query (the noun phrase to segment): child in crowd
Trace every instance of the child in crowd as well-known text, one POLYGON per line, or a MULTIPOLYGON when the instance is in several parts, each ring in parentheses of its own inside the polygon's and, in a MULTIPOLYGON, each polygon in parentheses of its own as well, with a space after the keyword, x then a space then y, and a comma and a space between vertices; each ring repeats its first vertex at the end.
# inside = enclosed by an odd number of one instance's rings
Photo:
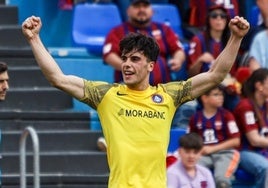
POLYGON ((169 167, 167 171, 167 187, 170 188, 194 187, 207 188, 215 188, 215 183, 213 177, 210 170, 202 166, 197 164, 198 161, 201 155, 201 152, 203 147, 203 143, 202 139, 198 134, 194 133, 189 133, 180 137, 179 142, 179 147, 178 152, 180 156, 180 160, 178 160, 169 167))
POLYGON ((217 188, 222 188, 231 187, 231 178, 237 167, 239 163, 239 152, 235 148, 239 146, 240 142, 240 133, 234 117, 232 113, 222 107, 224 100, 224 95, 221 86, 218 86, 208 91, 204 94, 200 96, 199 100, 201 108, 191 117, 189 125, 190 132, 194 132, 199 134, 203 138, 204 146, 202 150, 202 156, 198 163, 213 170, 217 188))

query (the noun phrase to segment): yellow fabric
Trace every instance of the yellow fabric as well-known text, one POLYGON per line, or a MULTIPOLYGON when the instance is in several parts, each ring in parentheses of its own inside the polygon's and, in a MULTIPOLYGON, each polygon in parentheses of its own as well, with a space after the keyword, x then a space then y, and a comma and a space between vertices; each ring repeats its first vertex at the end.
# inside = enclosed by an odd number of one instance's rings
POLYGON ((91 82, 85 81, 85 97, 81 100, 93 106, 97 107, 98 114, 101 122, 104 135, 108 147, 107 152, 108 161, 110 169, 109 188, 166 188, 166 156, 169 139, 169 133, 172 119, 177 106, 191 99, 190 95, 190 89, 191 83, 189 79, 187 82, 173 82, 169 84, 160 84, 156 87, 150 87, 144 91, 136 91, 128 89, 126 85, 110 84, 99 82, 91 82), (181 92, 183 87, 185 92, 181 92))

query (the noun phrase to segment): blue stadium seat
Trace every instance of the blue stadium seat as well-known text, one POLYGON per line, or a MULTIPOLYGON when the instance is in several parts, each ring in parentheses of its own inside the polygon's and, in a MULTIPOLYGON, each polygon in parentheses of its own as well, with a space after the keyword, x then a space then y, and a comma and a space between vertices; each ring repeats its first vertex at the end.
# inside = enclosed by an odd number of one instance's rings
MULTIPOLYGON (((154 13, 152 19, 153 21, 161 23, 165 23, 165 24, 170 26, 175 32, 179 37, 182 42, 184 49, 185 53, 187 54, 189 50, 189 43, 186 41, 185 41, 183 32, 182 27, 182 21, 181 16, 178 9, 175 5, 171 4, 167 4, 163 3, 165 4, 152 4, 152 6, 154 13)), ((188 78, 186 67, 186 63, 185 61, 181 70, 177 72, 175 72, 172 75, 173 80, 184 80, 188 78)))
POLYGON ((105 4, 86 3, 80 4, 75 5, 73 14, 72 33, 73 46, 86 47, 90 53, 98 55, 102 55, 102 49, 106 36, 110 29, 122 22, 118 8, 115 4, 111 3, 105 4))
POLYGON ((182 24, 181 17, 179 11, 175 5, 169 4, 152 4, 152 6, 154 13, 152 19, 154 21, 167 24, 168 25, 178 34, 180 38, 184 38, 183 32, 182 29, 182 24))
POLYGON ((253 27, 257 26, 259 21, 259 17, 261 16, 260 11, 257 5, 256 5, 252 7, 250 11, 249 22, 251 25, 251 27, 253 27))
POLYGON ((178 148, 179 147, 179 143, 178 141, 181 136, 185 134, 186 134, 186 129, 177 128, 175 129, 171 129, 170 132, 170 140, 168 148, 168 152, 171 153, 175 152, 178 148))

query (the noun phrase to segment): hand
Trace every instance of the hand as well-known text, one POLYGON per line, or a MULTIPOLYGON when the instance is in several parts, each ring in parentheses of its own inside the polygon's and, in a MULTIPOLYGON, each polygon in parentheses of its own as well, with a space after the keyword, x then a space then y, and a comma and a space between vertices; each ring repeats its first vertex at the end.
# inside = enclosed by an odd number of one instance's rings
POLYGON ((173 59, 170 59, 168 63, 170 67, 170 70, 173 71, 179 71, 181 69, 183 62, 177 59, 171 58, 173 59))
POLYGON ((214 62, 215 59, 211 53, 207 52, 203 53, 199 58, 198 61, 199 61, 203 63, 203 62, 207 63, 211 63, 214 62))
POLYGON ((214 152, 213 149, 213 147, 209 146, 203 146, 202 151, 201 149, 201 154, 204 155, 208 155, 214 152))
POLYGON ((22 31, 26 38, 29 40, 33 38, 38 35, 39 35, 40 30, 42 25, 40 17, 32 16, 30 17, 28 17, 22 24, 22 31))
POLYGON ((230 20, 229 24, 229 28, 230 28, 232 34, 240 38, 244 37, 247 33, 250 27, 250 25, 247 20, 242 17, 236 16, 234 18, 230 20))

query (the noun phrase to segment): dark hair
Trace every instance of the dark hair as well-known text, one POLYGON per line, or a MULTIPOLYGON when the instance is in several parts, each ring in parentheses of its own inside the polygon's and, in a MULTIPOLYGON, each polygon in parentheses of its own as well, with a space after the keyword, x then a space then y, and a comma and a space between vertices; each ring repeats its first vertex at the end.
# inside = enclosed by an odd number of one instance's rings
POLYGON ((243 83, 242 88, 242 95, 245 97, 247 97, 252 101, 254 109, 255 112, 259 123, 261 127, 266 127, 266 124, 261 113, 256 101, 254 97, 254 94, 256 90, 255 85, 258 81, 259 82, 263 83, 268 77, 268 69, 266 68, 260 68, 256 70, 255 70, 247 80, 243 83))
POLYGON ((7 64, 4 62, 0 62, 0 73, 2 73, 8 70, 7 64))
POLYGON ((202 96, 205 95, 211 95, 209 94, 213 91, 211 90, 219 89, 224 95, 224 86, 221 84, 218 85, 208 90, 200 96, 197 98, 197 101, 200 106, 198 107, 203 108, 203 103, 201 99, 202 96))
POLYGON ((201 137, 197 133, 193 132, 189 133, 188 133, 180 137, 179 142, 179 146, 186 149, 193 149, 199 151, 202 149, 203 145, 203 141, 201 137))
POLYGON ((120 42, 119 46, 120 48, 121 54, 126 54, 135 51, 141 52, 147 57, 147 61, 156 61, 159 54, 159 47, 156 41, 150 36, 145 35, 140 33, 130 33, 124 37, 120 42))
POLYGON ((256 90, 255 85, 258 81, 259 82, 263 83, 268 76, 268 69, 266 68, 260 68, 256 70, 255 70, 247 80, 243 83, 242 88, 242 95, 246 97, 252 98, 256 90))
MULTIPOLYGON (((210 49, 209 42, 212 38, 211 34, 210 33, 211 26, 209 21, 210 17, 211 16, 209 16, 211 12, 215 10, 214 8, 212 11, 211 9, 207 15, 206 19, 205 36, 205 41, 206 49, 210 49)), ((228 24, 230 20, 230 17, 226 11, 227 18, 226 19, 226 24, 222 34, 221 40, 222 44, 222 48, 224 48, 226 45, 228 41, 230 34, 230 33, 229 29, 228 24)))

